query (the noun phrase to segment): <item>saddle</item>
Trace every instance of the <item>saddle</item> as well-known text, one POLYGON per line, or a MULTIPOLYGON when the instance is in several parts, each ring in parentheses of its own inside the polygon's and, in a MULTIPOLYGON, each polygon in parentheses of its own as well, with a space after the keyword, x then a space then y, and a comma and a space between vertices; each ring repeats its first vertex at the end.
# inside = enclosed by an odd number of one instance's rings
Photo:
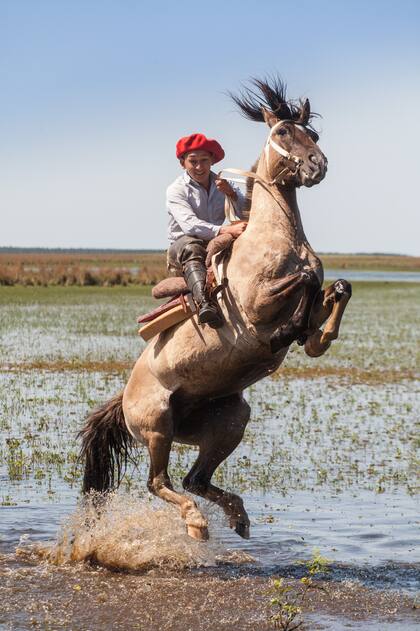
MULTIPOLYGON (((170 298, 167 302, 159 306, 150 312, 140 316, 137 321, 141 326, 138 333, 146 342, 159 333, 170 328, 191 317, 197 310, 194 302, 185 281, 182 276, 167 277, 152 288, 152 296, 156 299, 170 298)), ((214 295, 223 289, 224 285, 216 286, 215 276, 211 266, 213 256, 231 246, 233 239, 229 233, 217 236, 208 243, 206 260, 207 274, 207 288, 214 295)))

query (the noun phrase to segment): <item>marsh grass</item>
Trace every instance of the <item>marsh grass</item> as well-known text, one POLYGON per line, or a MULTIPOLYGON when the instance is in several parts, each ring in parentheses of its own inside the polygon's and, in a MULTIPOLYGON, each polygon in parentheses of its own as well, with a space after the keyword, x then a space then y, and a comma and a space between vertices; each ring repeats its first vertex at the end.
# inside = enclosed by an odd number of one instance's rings
MULTIPOLYGON (((150 287, 141 286, 104 288, 100 287, 0 287, 0 365, 12 368, 73 369, 125 371, 130 369, 144 345, 137 335, 137 316, 155 307, 157 303, 150 297, 150 287)), ((293 345, 278 375, 306 377, 327 377, 350 380, 354 383, 382 383, 417 377, 420 363, 420 315, 418 307, 420 300, 420 284, 376 283, 353 283, 354 293, 345 313, 339 338, 322 358, 314 359, 308 358, 300 347, 293 345)))
MULTIPOLYGON (((222 487, 243 493, 286 495, 300 491, 318 494, 321 490, 334 494, 367 491, 379 496, 395 493, 411 495, 415 492, 418 442, 417 420, 418 386, 415 380, 419 329, 417 322, 420 285, 358 283, 344 319, 340 338, 323 358, 315 360, 306 357, 301 349, 295 346, 278 373, 248 389, 246 396, 252 408, 252 418, 240 447, 216 470, 215 481, 222 487)), ((81 469, 77 462, 78 445, 76 435, 89 411, 123 387, 130 368, 143 347, 137 336, 136 316, 154 306, 147 287, 104 287, 2 287, 0 293, 0 475, 3 480, 0 501, 5 507, 16 504, 73 501, 79 492, 81 469)), ((196 456, 196 450, 176 445, 171 456, 171 474, 177 487, 196 456)), ((138 449, 138 469, 130 469, 123 483, 125 488, 144 494, 148 463, 147 453, 138 449)), ((265 525, 277 520, 276 513, 263 514, 259 517, 265 525)))
POLYGON ((30 286, 103 286, 108 287, 118 285, 153 285, 166 276, 166 256, 162 253, 109 253, 105 254, 91 253, 77 254, 37 253, 8 253, 0 252, 0 285, 11 286, 17 285, 30 286))
MULTIPOLYGON (((103 286, 154 285, 167 275, 166 264, 166 254, 162 252, 145 253, 137 252, 119 252, 99 253, 94 251, 80 253, 32 252, 28 251, 19 253, 0 251, 0 285, 9 286, 19 285, 28 286, 103 286)), ((420 257, 380 255, 348 255, 324 254, 321 258, 325 267, 344 270, 399 271, 420 271, 420 257)))
MULTIPOLYGON (((252 409, 252 418, 241 445, 215 472, 215 483, 225 488, 243 493, 288 494, 295 491, 317 492, 321 489, 335 494, 354 489, 385 493, 401 491, 408 494, 415 493, 418 439, 415 427, 416 419, 415 407, 416 395, 407 384, 387 384, 379 386, 337 384, 334 379, 319 378, 310 381, 285 378, 282 382, 270 379, 255 385, 246 394, 252 409)), ((0 380, 0 474, 3 480, 1 501, 37 502, 54 499, 55 493, 62 499, 77 496, 81 480, 82 469, 77 460, 79 446, 76 436, 88 412, 99 403, 107 399, 124 385, 124 375, 78 371, 57 372, 29 370, 3 373, 0 380)), ((171 455, 170 472, 175 485, 179 486, 197 455, 196 449, 175 445, 171 455)), ((140 447, 136 453, 137 468, 130 466, 123 483, 124 488, 144 494, 148 468, 148 454, 140 447)))
POLYGON ((0 287, 0 365, 10 367, 17 364, 21 367, 30 362, 35 369, 58 361, 57 368, 61 369, 64 364, 71 368, 83 368, 83 363, 112 363, 132 365, 144 345, 138 336, 137 316, 156 306, 156 302, 150 296, 150 288, 142 286, 105 288, 99 287, 17 287, 0 287))

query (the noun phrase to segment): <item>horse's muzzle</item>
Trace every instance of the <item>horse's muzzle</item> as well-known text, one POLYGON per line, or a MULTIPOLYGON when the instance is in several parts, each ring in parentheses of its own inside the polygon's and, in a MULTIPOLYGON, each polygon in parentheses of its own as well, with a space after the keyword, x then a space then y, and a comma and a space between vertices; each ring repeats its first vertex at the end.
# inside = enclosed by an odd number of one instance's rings
POLYGON ((326 157, 322 154, 312 154, 304 162, 299 171, 299 177, 301 185, 308 187, 310 187, 321 182, 324 178, 326 174, 328 162, 326 157))

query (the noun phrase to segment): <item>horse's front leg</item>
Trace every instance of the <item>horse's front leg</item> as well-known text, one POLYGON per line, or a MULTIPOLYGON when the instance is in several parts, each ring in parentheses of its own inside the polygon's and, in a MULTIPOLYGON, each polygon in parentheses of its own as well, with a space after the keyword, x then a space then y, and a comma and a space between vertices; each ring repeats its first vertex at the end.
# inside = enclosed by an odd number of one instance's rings
POLYGON ((302 291, 302 295, 297 307, 290 319, 286 323, 281 325, 272 335, 270 339, 270 346, 272 353, 276 353, 281 349, 289 346, 293 341, 298 340, 306 339, 304 336, 309 327, 310 318, 312 307, 316 297, 320 290, 320 283, 317 276, 313 270, 293 275, 293 280, 286 288, 284 285, 284 280, 277 283, 271 290, 271 295, 277 295, 281 301, 292 298, 298 291, 302 291))
POLYGON ((211 483, 211 479, 215 470, 234 450, 242 439, 244 431, 250 415, 250 408, 240 393, 230 396, 207 402, 179 424, 176 439, 183 443, 199 445, 199 455, 191 470, 182 482, 185 489, 219 505, 229 519, 229 524, 242 538, 249 538, 249 519, 241 498, 235 494, 224 490, 211 483))
POLYGON ((332 341, 338 338, 341 321, 347 304, 351 297, 352 293, 352 288, 350 283, 343 279, 339 279, 329 286, 319 294, 314 304, 311 314, 309 327, 312 332, 309 334, 304 346, 306 354, 312 357, 318 357, 325 353, 332 341), (325 321, 324 330, 319 329, 325 321))

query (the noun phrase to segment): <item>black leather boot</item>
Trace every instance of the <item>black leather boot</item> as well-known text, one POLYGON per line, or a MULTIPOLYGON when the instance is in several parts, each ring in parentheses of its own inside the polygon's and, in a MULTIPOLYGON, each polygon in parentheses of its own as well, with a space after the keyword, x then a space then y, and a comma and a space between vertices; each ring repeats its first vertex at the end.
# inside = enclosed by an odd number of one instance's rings
POLYGON ((200 324, 207 324, 213 328, 219 328, 224 325, 223 318, 217 305, 208 298, 205 290, 207 273, 204 263, 198 260, 193 260, 184 264, 183 272, 186 283, 198 308, 198 320, 200 324))

